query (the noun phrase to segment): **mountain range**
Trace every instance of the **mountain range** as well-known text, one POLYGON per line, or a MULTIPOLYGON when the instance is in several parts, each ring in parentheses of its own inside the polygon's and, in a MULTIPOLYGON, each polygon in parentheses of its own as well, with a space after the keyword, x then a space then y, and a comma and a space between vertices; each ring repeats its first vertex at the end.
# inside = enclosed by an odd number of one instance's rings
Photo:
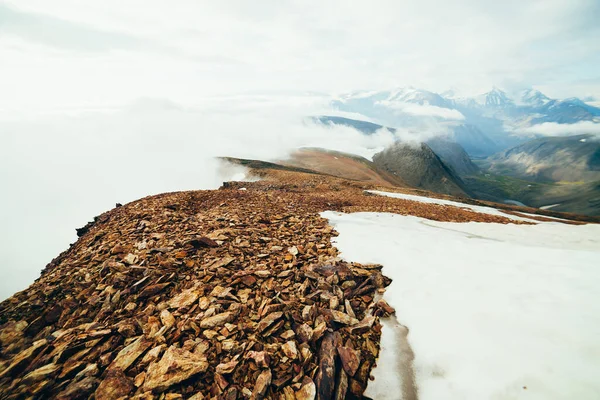
POLYGON ((461 97, 450 91, 440 94, 425 90, 410 87, 387 91, 359 91, 341 95, 330 104, 338 111, 362 114, 368 119, 381 125, 410 130, 431 136, 450 136, 466 150, 471 157, 485 157, 523 143, 530 139, 543 136, 535 130, 543 128, 542 124, 547 123, 561 124, 565 134, 569 134, 570 124, 586 121, 593 123, 600 122, 600 109, 578 98, 552 99, 536 89, 524 90, 516 96, 511 96, 499 88, 494 88, 488 92, 474 97, 461 97))
POLYGON ((597 134, 600 123, 600 109, 580 99, 552 99, 538 90, 527 89, 514 98, 498 88, 476 97, 458 97, 453 92, 435 93, 421 89, 408 88, 391 91, 367 92, 354 92, 343 95, 331 103, 339 111, 365 115, 365 120, 352 119, 339 116, 321 116, 313 118, 320 124, 351 126, 366 135, 371 135, 381 129, 387 129, 395 135, 398 142, 373 157, 374 166, 397 177, 410 186, 450 195, 471 197, 490 201, 511 203, 590 215, 600 215, 600 143, 597 134), (542 134, 548 126, 556 137, 542 134))

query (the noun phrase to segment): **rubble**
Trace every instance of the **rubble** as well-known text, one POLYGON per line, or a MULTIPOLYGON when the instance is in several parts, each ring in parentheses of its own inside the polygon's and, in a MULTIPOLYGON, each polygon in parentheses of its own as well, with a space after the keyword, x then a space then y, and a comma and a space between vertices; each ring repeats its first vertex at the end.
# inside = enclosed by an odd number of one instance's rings
MULTIPOLYGON (((390 198, 363 195, 364 184, 320 175, 261 169, 263 181, 244 182, 245 192, 232 183, 220 190, 168 193, 139 200, 108 211, 79 231, 81 239, 47 265, 40 278, 27 289, 0 303, 0 398, 47 398, 70 399, 130 397, 140 399, 233 399, 238 398, 307 400, 318 398, 361 398, 379 351, 381 328, 379 318, 394 312, 378 295, 391 281, 381 274, 381 266, 348 263, 340 259, 330 240, 337 234, 318 213, 326 210, 396 212, 462 221, 478 220, 482 215, 458 209, 449 214, 442 208, 390 198)), ((484 216, 502 222, 502 217, 484 216)))

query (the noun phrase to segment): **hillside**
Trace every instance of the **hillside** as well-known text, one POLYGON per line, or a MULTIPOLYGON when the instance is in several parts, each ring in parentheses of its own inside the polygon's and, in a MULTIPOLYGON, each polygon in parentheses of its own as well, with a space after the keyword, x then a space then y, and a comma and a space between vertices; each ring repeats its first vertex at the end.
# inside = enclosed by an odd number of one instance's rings
MULTIPOLYGON (((524 209, 504 205, 505 213, 478 206, 449 206, 448 200, 413 201, 414 195, 378 196, 364 192, 368 189, 392 188, 262 161, 227 159, 246 168, 259 182, 226 182, 220 190, 179 192, 148 197, 110 210, 78 230, 79 240, 47 265, 32 286, 0 303, 0 392, 3 398, 112 399, 125 396, 142 399, 173 398, 279 398, 309 400, 315 398, 361 398, 365 389, 378 391, 381 377, 368 384, 380 351, 381 319, 395 311, 379 294, 392 282, 381 273, 382 266, 344 262, 331 240, 337 234, 320 215, 322 211, 395 213, 437 221, 533 224, 541 214, 582 219, 545 210, 525 219, 512 215, 524 209)), ((402 389, 415 394, 415 387, 402 389)))
POLYGON ((590 182, 600 180, 600 142, 589 135, 579 135, 566 137, 547 137, 535 139, 490 157, 480 164, 493 173, 541 182, 557 182, 561 181, 574 182, 590 182))
POLYGON ((212 396, 270 398, 277 394, 311 400, 316 392, 322 397, 359 398, 365 388, 379 350, 380 332, 379 317, 393 311, 383 301, 376 301, 375 292, 390 283, 380 272, 381 266, 351 264, 335 258, 338 253, 330 242, 335 233, 318 213, 325 210, 398 212, 437 220, 510 222, 508 218, 402 200, 364 195, 363 189, 377 187, 313 172, 309 173, 257 161, 231 160, 249 166, 261 182, 226 183, 221 190, 172 193, 149 197, 118 207, 95 218, 93 222, 78 230, 79 240, 45 267, 38 281, 0 304, 0 392, 8 398, 34 397, 111 399, 135 395, 146 399, 163 392, 169 398, 185 397, 199 399, 212 396), (338 367, 336 353, 340 353, 345 367, 338 367))
POLYGON ((372 157, 374 164, 379 168, 397 176, 412 187, 421 188, 429 191, 456 196, 463 196, 468 197, 467 190, 458 176, 444 164, 436 154, 426 144, 412 145, 399 142, 372 157))
POLYGON ((442 160, 444 164, 451 168, 455 174, 459 176, 472 175, 478 173, 479 169, 473 162, 465 150, 457 143, 450 140, 439 137, 437 138, 431 139, 426 142, 433 152, 442 160))
POLYGON ((346 179, 359 181, 377 185, 386 186, 407 187, 408 185, 399 177, 379 168, 371 161, 359 156, 330 150, 302 148, 293 153, 289 159, 280 162, 281 164, 315 171, 346 179))
MULTIPOLYGON (((457 141, 460 137, 460 132, 463 132, 463 127, 457 127, 455 133, 455 138, 451 139, 444 136, 440 136, 427 140, 426 143, 440 159, 458 175, 469 175, 477 172, 478 168, 471 160, 468 153, 457 141)), ((351 127, 365 134, 370 135, 381 129, 387 129, 394 133, 398 130, 380 125, 365 121, 333 116, 321 116, 314 119, 322 124, 341 125, 351 127)), ((477 142, 472 137, 467 142, 477 142)), ((472 132, 473 136, 477 134, 472 132)), ((464 128, 468 132, 468 128, 464 128)))

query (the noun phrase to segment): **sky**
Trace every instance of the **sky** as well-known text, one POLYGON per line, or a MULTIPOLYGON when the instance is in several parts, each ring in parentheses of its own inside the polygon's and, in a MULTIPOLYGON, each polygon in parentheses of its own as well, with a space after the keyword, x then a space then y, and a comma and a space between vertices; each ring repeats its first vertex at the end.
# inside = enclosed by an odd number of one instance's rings
MULTIPOLYGON (((0 300, 29 285, 46 264, 76 240, 75 229, 118 203, 165 191, 216 188, 231 175, 214 160, 215 155, 279 160, 297 146, 320 146, 367 155, 394 139, 385 133, 367 140, 349 129, 316 127, 302 119, 307 115, 316 115, 326 110, 332 95, 355 90, 381 90, 410 85, 438 92, 451 89, 470 95, 486 92, 494 85, 509 90, 532 86, 553 97, 600 97, 600 1, 592 0, 466 1, 330 1, 324 2, 269 0, 259 2, 179 0, 175 2, 154 0, 102 1, 52 0, 0 1, 0 274, 0 300)), ((423 108, 402 110, 419 116, 423 108)), ((429 112, 450 112, 431 106, 429 112)))
POLYGON ((460 0, 449 2, 438 0, 402 0, 363 2, 330 1, 324 2, 268 0, 259 2, 179 0, 175 3, 155 0, 103 1, 52 0, 0 1, 0 91, 0 109, 10 111, 109 107, 125 104, 140 97, 157 97, 188 104, 205 97, 259 92, 264 93, 310 92, 333 93, 357 89, 388 89, 395 86, 412 85, 435 91, 458 88, 472 94, 485 92, 493 85, 506 88, 534 86, 555 97, 600 96, 600 4, 597 0, 530 0, 526 1, 460 0))

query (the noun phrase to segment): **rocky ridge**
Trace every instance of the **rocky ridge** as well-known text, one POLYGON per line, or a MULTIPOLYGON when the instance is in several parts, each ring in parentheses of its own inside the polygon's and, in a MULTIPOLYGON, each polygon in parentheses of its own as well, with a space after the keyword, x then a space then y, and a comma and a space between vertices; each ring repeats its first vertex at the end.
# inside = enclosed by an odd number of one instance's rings
POLYGON ((46 266, 39 279, 25 290, 0 303, 0 398, 114 399, 119 398, 158 399, 234 399, 238 398, 297 399, 361 398, 377 360, 381 331, 380 318, 395 312, 379 296, 391 281, 381 274, 381 266, 348 263, 340 259, 330 240, 337 234, 318 213, 325 210, 398 212, 439 220, 509 223, 507 218, 479 214, 462 209, 366 195, 363 190, 378 187, 318 174, 256 167, 252 170, 262 181, 226 183, 220 190, 170 193, 141 199, 106 212, 78 231, 81 239, 46 266))

